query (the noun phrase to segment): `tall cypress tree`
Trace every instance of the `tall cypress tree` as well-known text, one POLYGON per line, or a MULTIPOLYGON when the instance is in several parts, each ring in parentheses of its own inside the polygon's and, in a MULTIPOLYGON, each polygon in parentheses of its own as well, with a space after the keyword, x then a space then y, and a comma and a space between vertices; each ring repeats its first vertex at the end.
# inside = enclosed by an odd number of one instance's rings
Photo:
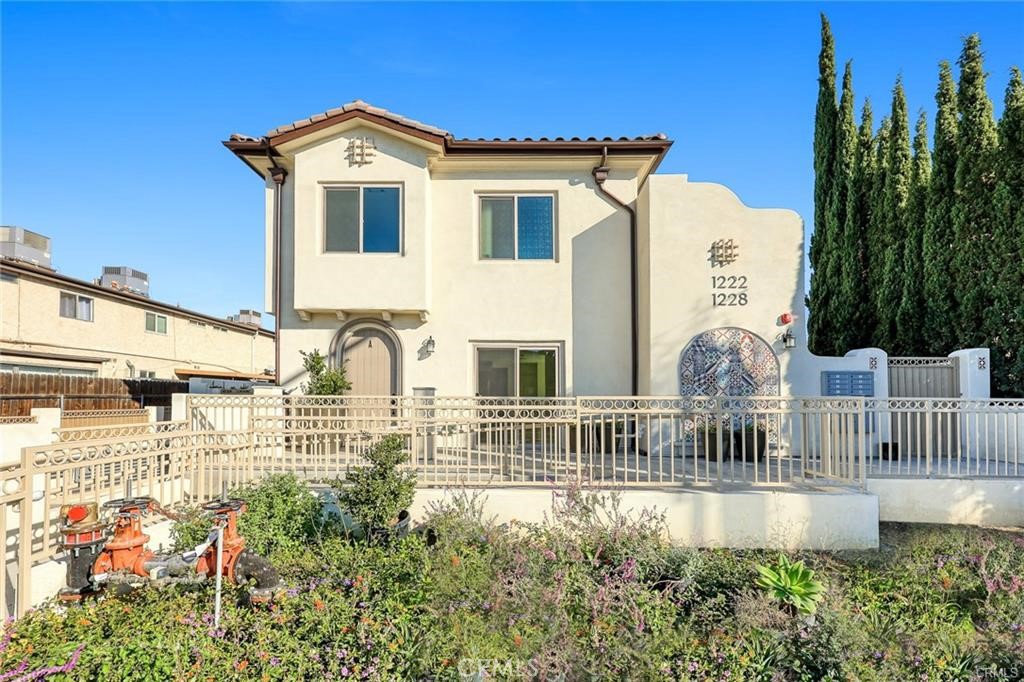
POLYGON ((814 198, 814 230, 812 235, 809 256, 812 271, 808 304, 810 312, 808 328, 810 351, 819 354, 827 354, 830 350, 827 338, 830 325, 832 292, 829 288, 827 259, 832 256, 833 240, 829 233, 827 216, 832 186, 832 175, 834 171, 835 135, 837 113, 835 79, 834 41, 827 17, 821 13, 821 49, 819 55, 818 99, 815 119, 814 150, 814 169, 815 175, 814 198))
POLYGON ((902 295, 896 318, 897 344, 903 353, 910 355, 920 355, 925 353, 923 321, 925 312, 922 282, 923 272, 923 236, 926 217, 928 185, 931 171, 931 162, 927 138, 927 120, 925 112, 921 110, 915 129, 910 180, 910 191, 907 203, 903 249, 902 295))
POLYGON ((960 75, 957 97, 960 118, 953 213, 955 242, 953 272, 957 288, 958 312, 958 343, 963 347, 982 346, 989 342, 984 322, 993 299, 992 288, 1000 273, 992 272, 993 248, 995 171, 994 166, 997 137, 992 105, 985 88, 985 75, 979 36, 975 34, 966 38, 959 61, 960 75))
POLYGON ((994 298, 987 330, 992 346, 992 378, 996 395, 1024 398, 1024 80, 1016 67, 1011 70, 1011 78, 1006 90, 1003 115, 998 125, 999 143, 996 162, 997 183, 994 195, 995 221, 993 238, 996 261, 991 265, 999 274, 994 291, 994 298))
POLYGON ((852 293, 847 280, 852 274, 850 263, 856 259, 857 242, 846 235, 847 226, 848 195, 856 161, 857 129, 854 117, 854 96, 852 80, 852 62, 848 61, 844 70, 835 141, 836 147, 832 177, 833 182, 827 219, 830 233, 834 236, 832 257, 828 259, 828 285, 833 294, 828 346, 829 354, 842 355, 848 350, 842 331, 852 325, 856 300, 849 297, 852 293))
POLYGON ((935 121, 933 166, 928 192, 925 227, 923 238, 923 281, 925 304, 924 328, 928 351, 934 355, 946 355, 956 348, 956 283, 952 273, 952 265, 955 241, 953 223, 954 190, 957 161, 957 141, 958 119, 956 100, 956 88, 949 62, 940 63, 939 83, 935 98, 937 106, 935 121))
POLYGON ((868 240, 871 192, 874 176, 874 157, 873 116, 870 100, 865 99, 855 145, 853 169, 848 179, 847 204, 843 234, 844 240, 841 289, 842 300, 850 307, 846 324, 838 329, 841 352, 868 346, 872 344, 871 333, 875 323, 874 310, 870 295, 867 276, 868 240))
POLYGON ((865 281, 868 292, 873 324, 867 331, 870 346, 882 346, 883 340, 878 336, 879 320, 879 311, 882 305, 882 274, 887 246, 888 231, 886 225, 885 198, 885 189, 888 182, 889 141, 891 124, 889 116, 884 116, 873 141, 873 155, 870 192, 868 206, 868 228, 865 270, 865 281))
POLYGON ((909 198, 911 181, 911 150, 908 115, 902 80, 898 79, 893 91, 883 202, 882 269, 876 300, 877 304, 876 338, 879 345, 891 353, 898 354, 906 353, 907 349, 900 346, 896 319, 903 289, 903 245, 907 230, 907 203, 909 198))

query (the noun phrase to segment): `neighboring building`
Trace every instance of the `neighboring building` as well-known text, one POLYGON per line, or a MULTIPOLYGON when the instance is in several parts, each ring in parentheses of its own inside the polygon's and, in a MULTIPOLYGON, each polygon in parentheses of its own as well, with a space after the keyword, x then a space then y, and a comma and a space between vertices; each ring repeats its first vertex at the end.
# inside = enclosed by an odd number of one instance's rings
POLYGON ((358 101, 276 129, 259 139, 235 134, 224 144, 264 179, 267 247, 265 309, 277 316, 281 384, 294 388, 303 379, 300 352, 319 349, 347 367, 356 394, 411 394, 415 387, 433 387, 445 395, 693 395, 819 394, 821 359, 808 354, 803 330, 790 313, 804 309, 804 233, 801 218, 790 210, 748 208, 724 185, 690 182, 685 175, 653 175, 672 143, 662 135, 628 138, 468 140, 358 101))
MULTIPOLYGON (((148 275, 132 268, 106 267, 98 284, 72 278, 49 269, 49 261, 33 263, 27 260, 4 257, 0 259, 0 371, 8 371, 125 378, 189 379, 194 376, 221 379, 272 379, 274 356, 274 334, 255 325, 217 318, 148 299, 148 275)), ((0 236, 20 235, 28 232, 17 228, 0 236)))

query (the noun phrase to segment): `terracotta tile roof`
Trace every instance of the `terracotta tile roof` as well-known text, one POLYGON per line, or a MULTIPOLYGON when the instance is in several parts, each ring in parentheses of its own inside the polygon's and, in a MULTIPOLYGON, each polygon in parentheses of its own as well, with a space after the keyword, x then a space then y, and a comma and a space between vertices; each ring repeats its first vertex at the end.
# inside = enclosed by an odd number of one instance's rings
MULTIPOLYGON (((596 143, 663 143, 668 141, 664 133, 631 137, 582 137, 496 138, 456 138, 448 131, 401 115, 380 107, 374 106, 361 100, 356 100, 349 103, 273 129, 267 132, 267 136, 273 144, 273 138, 300 130, 343 115, 355 112, 361 112, 383 119, 399 126, 444 139, 445 143, 456 148, 465 145, 487 144, 532 145, 540 144, 581 145, 592 145, 596 143)), ((262 142, 260 138, 235 133, 230 136, 230 142, 255 144, 262 142)))
POLYGON ((447 138, 452 138, 451 134, 443 129, 420 122, 379 107, 374 106, 358 99, 345 105, 272 129, 266 135, 272 138, 279 135, 312 125, 326 119, 354 111, 360 111, 387 119, 399 125, 415 129, 429 134, 447 138))
POLYGON ((589 137, 585 138, 575 137, 570 138, 560 137, 551 138, 547 137, 541 137, 537 138, 527 137, 520 139, 514 137, 508 138, 460 138, 453 141, 457 143, 484 142, 542 142, 563 143, 628 142, 664 141, 668 138, 663 132, 651 135, 628 137, 624 136, 616 138, 610 137, 589 137))

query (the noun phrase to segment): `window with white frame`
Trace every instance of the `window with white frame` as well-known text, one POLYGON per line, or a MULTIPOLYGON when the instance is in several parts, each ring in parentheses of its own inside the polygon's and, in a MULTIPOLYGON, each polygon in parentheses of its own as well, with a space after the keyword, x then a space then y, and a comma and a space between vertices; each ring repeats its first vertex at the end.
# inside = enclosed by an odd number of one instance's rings
POLYGON ((557 346, 530 345, 497 345, 480 346, 476 347, 477 394, 481 396, 514 397, 551 397, 559 395, 559 355, 557 346))
POLYGON ((550 260, 554 259, 554 195, 495 195, 480 197, 480 218, 479 251, 481 259, 490 260, 550 260))
POLYGON ((397 186, 329 186, 324 188, 324 251, 336 253, 399 253, 401 248, 401 188, 397 186))
POLYGON ((167 334, 167 316, 152 312, 146 312, 145 317, 145 327, 147 332, 162 334, 167 334))
POLYGON ((93 377, 97 376, 97 370, 72 367, 30 365, 10 363, 0 363, 0 372, 8 372, 18 374, 39 374, 69 376, 78 376, 93 377))
POLYGON ((156 379, 156 372, 152 370, 139 370, 139 378, 144 379, 156 379))
POLYGON ((93 319, 93 298, 65 292, 60 293, 59 313, 61 317, 91 322, 93 319))

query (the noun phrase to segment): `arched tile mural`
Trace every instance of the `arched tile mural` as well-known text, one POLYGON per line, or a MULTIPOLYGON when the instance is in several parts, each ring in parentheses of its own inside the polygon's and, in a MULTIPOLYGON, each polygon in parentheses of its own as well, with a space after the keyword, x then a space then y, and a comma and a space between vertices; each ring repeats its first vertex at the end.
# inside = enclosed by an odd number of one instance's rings
POLYGON ((694 337, 682 352, 680 359, 680 396, 733 396, 778 395, 780 391, 780 372, 778 359, 770 345, 758 336, 744 329, 732 327, 724 327, 706 331, 694 337))

